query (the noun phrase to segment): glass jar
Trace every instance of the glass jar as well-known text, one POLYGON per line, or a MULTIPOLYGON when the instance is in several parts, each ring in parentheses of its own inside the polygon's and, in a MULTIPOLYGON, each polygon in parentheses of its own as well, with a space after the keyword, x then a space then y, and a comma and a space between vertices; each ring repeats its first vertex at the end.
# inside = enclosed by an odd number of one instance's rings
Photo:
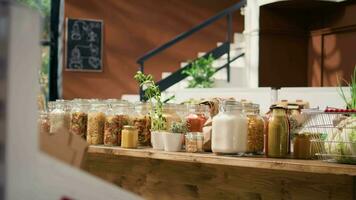
POLYGON ((38 126, 38 130, 39 134, 49 134, 50 132, 50 127, 49 116, 47 112, 43 111, 41 111, 40 113, 39 111, 38 126))
POLYGON ((202 132, 203 127, 209 116, 209 106, 205 105, 188 105, 188 115, 186 118, 188 129, 189 132, 202 132))
POLYGON ((101 103, 97 102, 92 104, 90 109, 88 112, 87 136, 87 142, 92 145, 103 144, 104 128, 105 122, 105 118, 106 104, 101 103))
POLYGON ((300 133, 302 134, 296 134, 294 140, 293 139, 294 148, 293 157, 297 159, 310 159, 311 157, 311 141, 310 135, 305 133, 300 133))
POLYGON ((166 126, 165 130, 168 132, 174 122, 180 122, 181 120, 181 119, 177 112, 177 104, 164 104, 163 107, 163 117, 166 121, 166 126))
POLYGON ((263 153, 264 147, 264 128, 265 126, 263 117, 259 115, 259 105, 250 103, 251 104, 245 104, 244 107, 244 111, 247 117, 248 121, 248 125, 247 144, 247 152, 252 153, 260 154, 263 153))
POLYGON ((286 108, 282 106, 273 106, 272 108, 271 106, 272 112, 272 114, 269 120, 268 125, 268 129, 266 141, 267 141, 266 148, 266 155, 267 157, 278 158, 285 158, 288 156, 289 148, 289 127, 288 120, 286 112, 286 108))
POLYGON ((235 101, 228 101, 223 103, 220 107, 220 111, 218 115, 214 116, 212 123, 212 151, 215 153, 228 154, 232 154, 247 151, 247 119, 242 110, 242 105, 235 101))
POLYGON ((69 132, 70 118, 70 114, 69 114, 66 106, 66 102, 63 100, 56 100, 58 101, 54 102, 54 108, 50 113, 49 117, 50 125, 50 133, 52 134, 64 132, 69 132))
POLYGON ((204 136, 203 134, 198 132, 199 133, 187 133, 185 136, 185 146, 186 152, 194 153, 197 152, 201 152, 205 151, 203 149, 204 136))
POLYGON ((129 106, 128 104, 116 103, 112 103, 108 105, 108 109, 106 112, 105 122, 104 129, 104 145, 109 146, 114 146, 121 145, 121 133, 124 126, 129 124, 129 106))
POLYGON ((122 132, 121 147, 124 148, 137 148, 138 144, 138 129, 134 126, 126 125, 125 127, 124 125, 122 132))
POLYGON ((71 115, 70 128, 70 132, 75 135, 78 135, 85 139, 86 137, 87 128, 88 118, 88 112, 89 104, 82 100, 77 99, 75 100, 74 100, 72 104, 71 115))
POLYGON ((147 103, 140 102, 135 104, 134 109, 131 109, 130 114, 130 125, 131 125, 135 126, 138 130, 138 145, 141 146, 150 146, 151 144, 151 131, 150 133, 151 125, 151 120, 149 115, 149 111, 150 105, 147 103))

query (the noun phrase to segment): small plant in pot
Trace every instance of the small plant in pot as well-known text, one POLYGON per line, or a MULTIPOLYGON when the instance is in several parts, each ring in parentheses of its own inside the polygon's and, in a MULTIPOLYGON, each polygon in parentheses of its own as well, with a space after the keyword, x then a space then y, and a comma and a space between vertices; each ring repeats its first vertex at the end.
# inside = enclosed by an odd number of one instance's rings
POLYGON ((151 141, 153 148, 153 149, 162 150, 164 149, 163 136, 163 135, 167 133, 165 130, 166 130, 166 120, 163 116, 163 103, 161 99, 161 93, 158 86, 155 83, 152 75, 146 75, 139 71, 135 74, 135 76, 134 77, 141 87, 145 89, 145 97, 149 102, 151 104, 149 114, 150 114, 151 122, 151 141))
POLYGON ((163 136, 164 144, 164 149, 165 151, 176 152, 181 150, 184 138, 184 134, 188 131, 187 124, 186 122, 173 122, 173 123, 170 128, 170 132, 168 134, 164 134, 163 136))

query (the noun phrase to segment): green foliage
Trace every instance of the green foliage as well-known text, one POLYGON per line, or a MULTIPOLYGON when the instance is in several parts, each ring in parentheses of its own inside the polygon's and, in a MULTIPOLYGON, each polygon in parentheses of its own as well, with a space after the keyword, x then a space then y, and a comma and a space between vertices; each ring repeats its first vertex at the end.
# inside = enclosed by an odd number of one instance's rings
POLYGON ((214 82, 213 75, 214 75, 216 71, 212 64, 214 60, 213 56, 211 55, 207 58, 202 57, 192 62, 192 66, 188 69, 184 70, 182 73, 187 75, 191 77, 192 79, 193 80, 189 80, 189 83, 188 88, 210 88, 213 86, 214 82))
POLYGON ((355 66, 353 75, 351 77, 351 81, 352 82, 348 83, 344 80, 344 81, 348 86, 350 90, 351 98, 352 99, 348 100, 342 88, 340 81, 338 79, 339 85, 339 95, 341 96, 345 103, 347 107, 347 108, 352 109, 356 109, 356 66, 355 66))
POLYGON ((155 105, 150 107, 153 109, 150 111, 151 123, 151 129, 157 131, 161 130, 165 130, 166 126, 166 120, 163 116, 163 103, 161 99, 161 93, 158 86, 155 83, 152 75, 147 75, 143 74, 140 70, 135 74, 134 78, 145 91, 145 97, 150 101, 151 105, 155 105))
POLYGON ((182 122, 173 122, 173 123, 170 128, 170 132, 173 133, 184 133, 188 132, 188 127, 186 122, 184 121, 182 122))

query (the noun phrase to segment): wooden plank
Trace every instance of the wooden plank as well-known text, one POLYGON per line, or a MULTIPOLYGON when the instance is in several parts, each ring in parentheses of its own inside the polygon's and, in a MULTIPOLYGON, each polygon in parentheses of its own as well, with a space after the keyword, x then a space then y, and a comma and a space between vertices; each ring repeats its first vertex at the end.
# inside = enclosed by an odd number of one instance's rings
POLYGON ((207 164, 205 163, 178 161, 127 156, 119 156, 111 154, 93 153, 88 153, 84 162, 83 169, 90 173, 137 194, 146 199, 167 199, 171 200, 176 199, 248 199, 285 199, 322 200, 327 199, 331 200, 338 199, 343 200, 352 199, 353 193, 353 176, 298 172, 290 171, 282 171, 215 164, 207 164))
POLYGON ((159 151, 151 149, 125 149, 118 147, 90 146, 87 153, 95 153, 119 156, 126 156, 140 158, 147 158, 163 160, 186 162, 194 163, 224 165, 227 166, 243 167, 263 169, 301 172, 325 174, 344 175, 356 176, 356 166, 326 162, 317 160, 306 160, 284 159, 275 159, 260 157, 253 157, 219 156, 209 153, 197 153, 175 152, 171 152, 159 151))

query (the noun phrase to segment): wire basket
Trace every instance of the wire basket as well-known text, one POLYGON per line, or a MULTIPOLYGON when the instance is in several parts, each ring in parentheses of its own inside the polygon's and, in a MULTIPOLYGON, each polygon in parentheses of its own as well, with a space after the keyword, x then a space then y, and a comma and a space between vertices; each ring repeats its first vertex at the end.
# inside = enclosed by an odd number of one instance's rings
POLYGON ((330 109, 328 108, 324 111, 316 109, 310 109, 302 110, 302 114, 304 123, 299 133, 305 133, 309 135, 310 143, 310 153, 314 159, 320 159, 335 162, 349 164, 356 164, 356 110, 348 110, 330 109))

